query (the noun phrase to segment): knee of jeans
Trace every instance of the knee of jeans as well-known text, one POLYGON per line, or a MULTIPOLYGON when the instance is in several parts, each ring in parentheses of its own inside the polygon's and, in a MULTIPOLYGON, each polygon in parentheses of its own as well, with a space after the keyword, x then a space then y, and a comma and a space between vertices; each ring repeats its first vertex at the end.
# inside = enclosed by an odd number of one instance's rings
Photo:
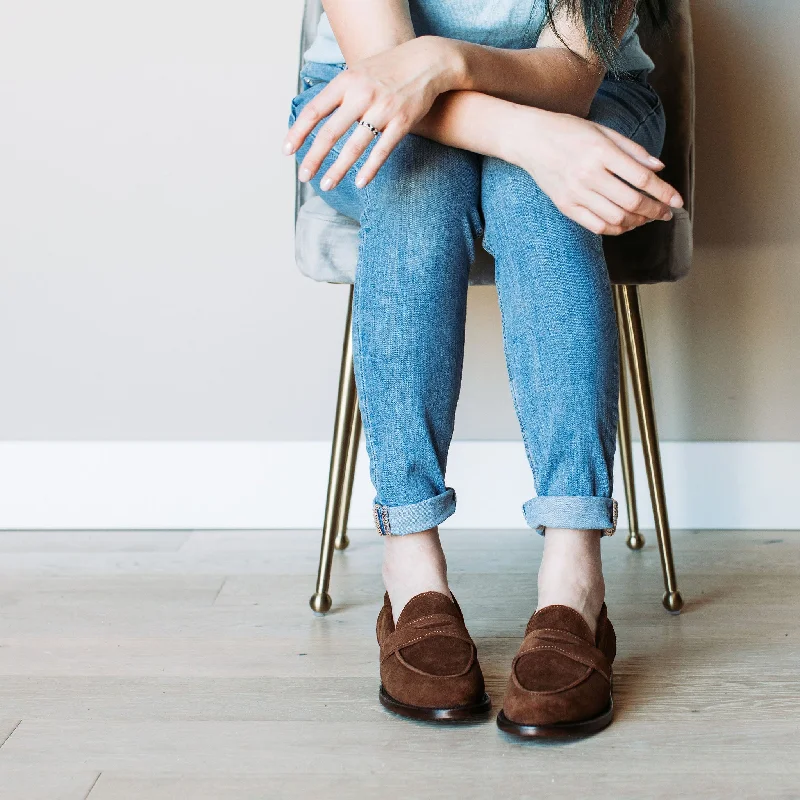
POLYGON ((497 247, 504 243, 513 246, 524 243, 530 243, 533 238, 544 235, 548 237, 561 235, 580 227, 560 212, 551 199, 539 186, 530 174, 521 168, 496 158, 486 158, 483 165, 481 198, 485 221, 484 247, 497 258, 497 247))
POLYGON ((507 208, 511 205, 516 208, 535 210, 555 207, 548 195, 544 193, 531 175, 525 169, 496 158, 485 158, 482 178, 484 194, 484 203, 488 206, 507 208))
POLYGON ((485 245, 491 249, 496 229, 501 228, 508 234, 521 233, 524 242, 532 236, 563 237, 573 245, 597 250, 601 238, 562 213, 528 172, 523 169, 498 159, 493 158, 485 160, 482 178, 482 202, 486 220, 486 229, 485 245))
POLYGON ((474 236, 479 233, 480 170, 478 157, 471 153, 442 145, 416 135, 407 135, 395 148, 370 184, 364 190, 365 212, 374 219, 393 220, 405 230, 434 230, 441 235, 454 226, 467 225, 474 236))

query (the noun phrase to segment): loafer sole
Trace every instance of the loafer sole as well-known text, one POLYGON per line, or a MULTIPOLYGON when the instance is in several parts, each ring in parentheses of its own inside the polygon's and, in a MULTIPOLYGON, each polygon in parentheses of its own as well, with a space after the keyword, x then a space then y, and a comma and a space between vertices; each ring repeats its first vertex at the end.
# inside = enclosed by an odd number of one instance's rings
POLYGON ((568 723, 559 723, 548 725, 528 725, 515 722, 509 719, 502 710, 497 714, 497 726, 505 733, 524 739, 567 739, 585 737, 596 733, 604 729, 612 722, 614 712, 613 699, 611 699, 607 708, 599 715, 591 719, 568 723))
POLYGON ((485 692, 480 701, 466 705, 448 708, 434 708, 422 707, 401 703, 386 692, 382 685, 379 692, 380 702, 387 710, 404 717, 422 721, 437 722, 454 722, 474 720, 481 717, 485 717, 491 711, 491 700, 485 692))

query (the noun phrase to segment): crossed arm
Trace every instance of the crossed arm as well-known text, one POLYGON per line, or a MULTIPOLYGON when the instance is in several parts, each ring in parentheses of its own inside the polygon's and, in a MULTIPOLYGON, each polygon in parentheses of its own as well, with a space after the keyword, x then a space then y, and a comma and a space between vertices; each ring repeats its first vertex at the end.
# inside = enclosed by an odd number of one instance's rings
MULTIPOLYGON (((311 180, 330 151, 356 120, 364 119, 383 132, 355 179, 358 187, 369 183, 401 139, 411 131, 454 147, 504 159, 528 170, 561 211, 596 233, 617 234, 655 219, 670 219, 670 208, 682 205, 681 197, 655 174, 664 166, 631 141, 609 129, 584 120, 605 71, 588 46, 581 20, 557 16, 557 32, 546 26, 533 50, 507 50, 430 36, 415 37, 406 0, 324 0, 325 9, 349 67, 306 106, 287 135, 284 152, 294 153, 322 118, 330 115, 301 164, 300 179, 311 180)), ((360 126, 350 137, 321 183, 322 190, 333 189, 373 141, 372 133, 360 126)), ((614 23, 621 37, 633 12, 634 0, 629 0, 614 23)))

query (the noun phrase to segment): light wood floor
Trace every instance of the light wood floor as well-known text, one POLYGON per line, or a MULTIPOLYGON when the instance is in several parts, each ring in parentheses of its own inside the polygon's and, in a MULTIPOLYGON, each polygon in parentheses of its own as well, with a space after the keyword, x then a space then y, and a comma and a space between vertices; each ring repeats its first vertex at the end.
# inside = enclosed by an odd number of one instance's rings
MULTIPOLYGON (((377 666, 374 624, 382 593, 379 576, 381 543, 370 531, 353 531, 351 549, 336 555, 332 614, 316 619, 306 605, 315 574, 318 540, 314 532, 162 532, 0 533, 0 799, 9 800, 207 800, 211 798, 517 798, 800 797, 800 533, 675 533, 674 541, 680 584, 687 602, 681 617, 670 617, 660 606, 661 578, 653 534, 640 554, 627 551, 622 534, 604 543, 610 614, 620 637, 615 686, 618 716, 609 730, 587 741, 560 745, 522 745, 499 734, 493 722, 463 727, 432 727, 392 718, 377 703, 377 666)), ((542 540, 532 532, 444 533, 454 587, 477 645, 496 709, 500 707, 509 665, 535 601, 535 575, 542 540)))

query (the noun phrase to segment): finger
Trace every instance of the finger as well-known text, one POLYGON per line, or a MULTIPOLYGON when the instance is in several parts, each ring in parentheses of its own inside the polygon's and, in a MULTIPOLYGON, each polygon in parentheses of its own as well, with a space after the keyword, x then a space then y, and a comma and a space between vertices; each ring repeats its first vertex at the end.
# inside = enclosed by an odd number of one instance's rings
POLYGON ((314 142, 305 156, 300 166, 298 177, 302 183, 312 179, 317 173, 321 165, 332 149, 360 117, 360 109, 350 106, 340 106, 319 129, 314 137, 314 142))
POLYGON ((563 213, 581 226, 598 235, 618 235, 626 231, 621 228, 611 226, 597 215, 584 206, 572 206, 563 213))
POLYGON ((673 208, 683 207, 683 200, 675 189, 656 175, 652 170, 644 166, 615 145, 610 145, 603 162, 605 167, 611 172, 634 187, 673 208))
POLYGON ((372 181, 389 156, 408 131, 402 126, 396 123, 390 122, 376 142, 366 162, 359 171, 355 181, 357 188, 362 188, 372 181))
POLYGON ((627 211, 614 203, 606 197, 596 192, 590 192, 582 199, 586 208, 610 226, 614 228, 629 230, 647 223, 649 219, 641 215, 627 211))
POLYGON ((662 220, 667 221, 672 218, 672 212, 669 206, 646 195, 629 186, 605 170, 599 182, 594 189, 598 193, 606 197, 611 201, 626 211, 643 216, 649 220, 662 220))
POLYGON ((339 107, 344 96, 343 84, 336 79, 329 83, 304 107, 287 133, 284 141, 283 152, 288 155, 294 154, 302 145, 319 121, 326 117, 339 107))
POLYGON ((376 138, 370 130, 362 126, 358 126, 348 139, 334 163, 327 171, 320 184, 321 191, 329 191, 336 186, 376 138))
POLYGON ((645 166, 655 171, 660 171, 665 167, 664 163, 659 159, 649 154, 645 148, 616 131, 605 126, 599 125, 601 131, 626 153, 645 166))

